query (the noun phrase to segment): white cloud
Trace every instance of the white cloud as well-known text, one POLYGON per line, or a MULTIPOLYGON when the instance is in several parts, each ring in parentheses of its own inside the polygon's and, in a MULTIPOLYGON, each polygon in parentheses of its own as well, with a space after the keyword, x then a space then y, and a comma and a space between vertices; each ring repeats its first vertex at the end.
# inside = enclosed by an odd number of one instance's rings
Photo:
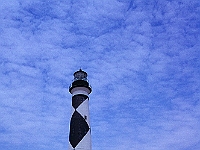
POLYGON ((71 96, 68 92, 68 86, 72 81, 74 72, 80 68, 88 72, 88 77, 93 89, 90 99, 93 150, 103 149, 158 150, 183 150, 190 149, 195 150, 199 148, 199 77, 199 62, 198 57, 199 53, 198 20, 199 2, 177 1, 166 0, 161 2, 153 1, 127 0, 97 1, 88 0, 82 1, 24 1, 2 2, 0 18, 0 79, 0 111, 1 116, 0 123, 0 145, 4 150, 16 149, 25 150, 39 149, 43 150, 66 149, 68 145, 69 122, 71 105, 71 96))

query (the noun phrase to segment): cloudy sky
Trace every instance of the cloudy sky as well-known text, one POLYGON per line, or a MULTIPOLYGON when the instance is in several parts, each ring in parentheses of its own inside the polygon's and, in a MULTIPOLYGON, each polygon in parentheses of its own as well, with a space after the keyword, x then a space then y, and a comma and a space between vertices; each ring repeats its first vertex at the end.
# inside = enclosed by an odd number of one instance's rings
POLYGON ((71 96, 68 90, 73 78, 73 73, 81 68, 88 73, 88 78, 92 87, 93 91, 90 95, 90 109, 92 133, 92 144, 93 150, 200 150, 200 0, 194 0, 0 0, 0 146, 2 150, 68 150, 68 143, 69 125, 71 110, 71 96))

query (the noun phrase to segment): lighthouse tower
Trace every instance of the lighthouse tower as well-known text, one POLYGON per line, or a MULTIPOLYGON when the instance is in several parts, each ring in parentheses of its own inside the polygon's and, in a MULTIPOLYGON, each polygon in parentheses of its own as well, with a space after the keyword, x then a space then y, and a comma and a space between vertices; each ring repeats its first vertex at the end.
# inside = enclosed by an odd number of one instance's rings
POLYGON ((83 71, 80 68, 80 70, 74 73, 74 79, 69 89, 69 91, 72 95, 72 112, 70 124, 69 143, 69 150, 91 150, 91 131, 90 126, 89 107, 89 97, 88 97, 91 92, 92 91, 88 81, 87 78, 87 73, 83 71))

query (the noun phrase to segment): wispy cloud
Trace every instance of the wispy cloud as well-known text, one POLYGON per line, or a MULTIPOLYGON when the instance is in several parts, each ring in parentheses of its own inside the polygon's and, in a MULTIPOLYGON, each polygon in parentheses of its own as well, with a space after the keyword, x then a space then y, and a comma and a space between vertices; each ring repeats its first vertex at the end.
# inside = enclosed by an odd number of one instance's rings
POLYGON ((26 1, 17 0, 10 2, 2 2, 0 9, 0 80, 0 147, 6 150, 33 150, 37 149, 44 150, 67 149, 68 143, 69 122, 71 109, 71 96, 68 92, 68 87, 72 80, 74 72, 80 68, 88 72, 88 77, 93 89, 90 99, 90 103, 92 134, 92 145, 94 150, 106 149, 113 150, 120 149, 141 150, 198 150, 200 145, 199 128, 200 115, 199 88, 200 84, 199 77, 199 20, 199 2, 166 0, 162 1, 139 1, 125 0, 95 1, 90 0, 78 1, 54 1, 32 0, 26 1))

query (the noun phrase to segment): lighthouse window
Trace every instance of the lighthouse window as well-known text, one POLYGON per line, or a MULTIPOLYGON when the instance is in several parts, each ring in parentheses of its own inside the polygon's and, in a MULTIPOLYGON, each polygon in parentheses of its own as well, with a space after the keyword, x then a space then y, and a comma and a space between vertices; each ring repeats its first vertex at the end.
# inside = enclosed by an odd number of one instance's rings
POLYGON ((77 72, 74 77, 76 78, 74 79, 78 79, 80 80, 88 77, 87 76, 85 73, 81 72, 77 72))

